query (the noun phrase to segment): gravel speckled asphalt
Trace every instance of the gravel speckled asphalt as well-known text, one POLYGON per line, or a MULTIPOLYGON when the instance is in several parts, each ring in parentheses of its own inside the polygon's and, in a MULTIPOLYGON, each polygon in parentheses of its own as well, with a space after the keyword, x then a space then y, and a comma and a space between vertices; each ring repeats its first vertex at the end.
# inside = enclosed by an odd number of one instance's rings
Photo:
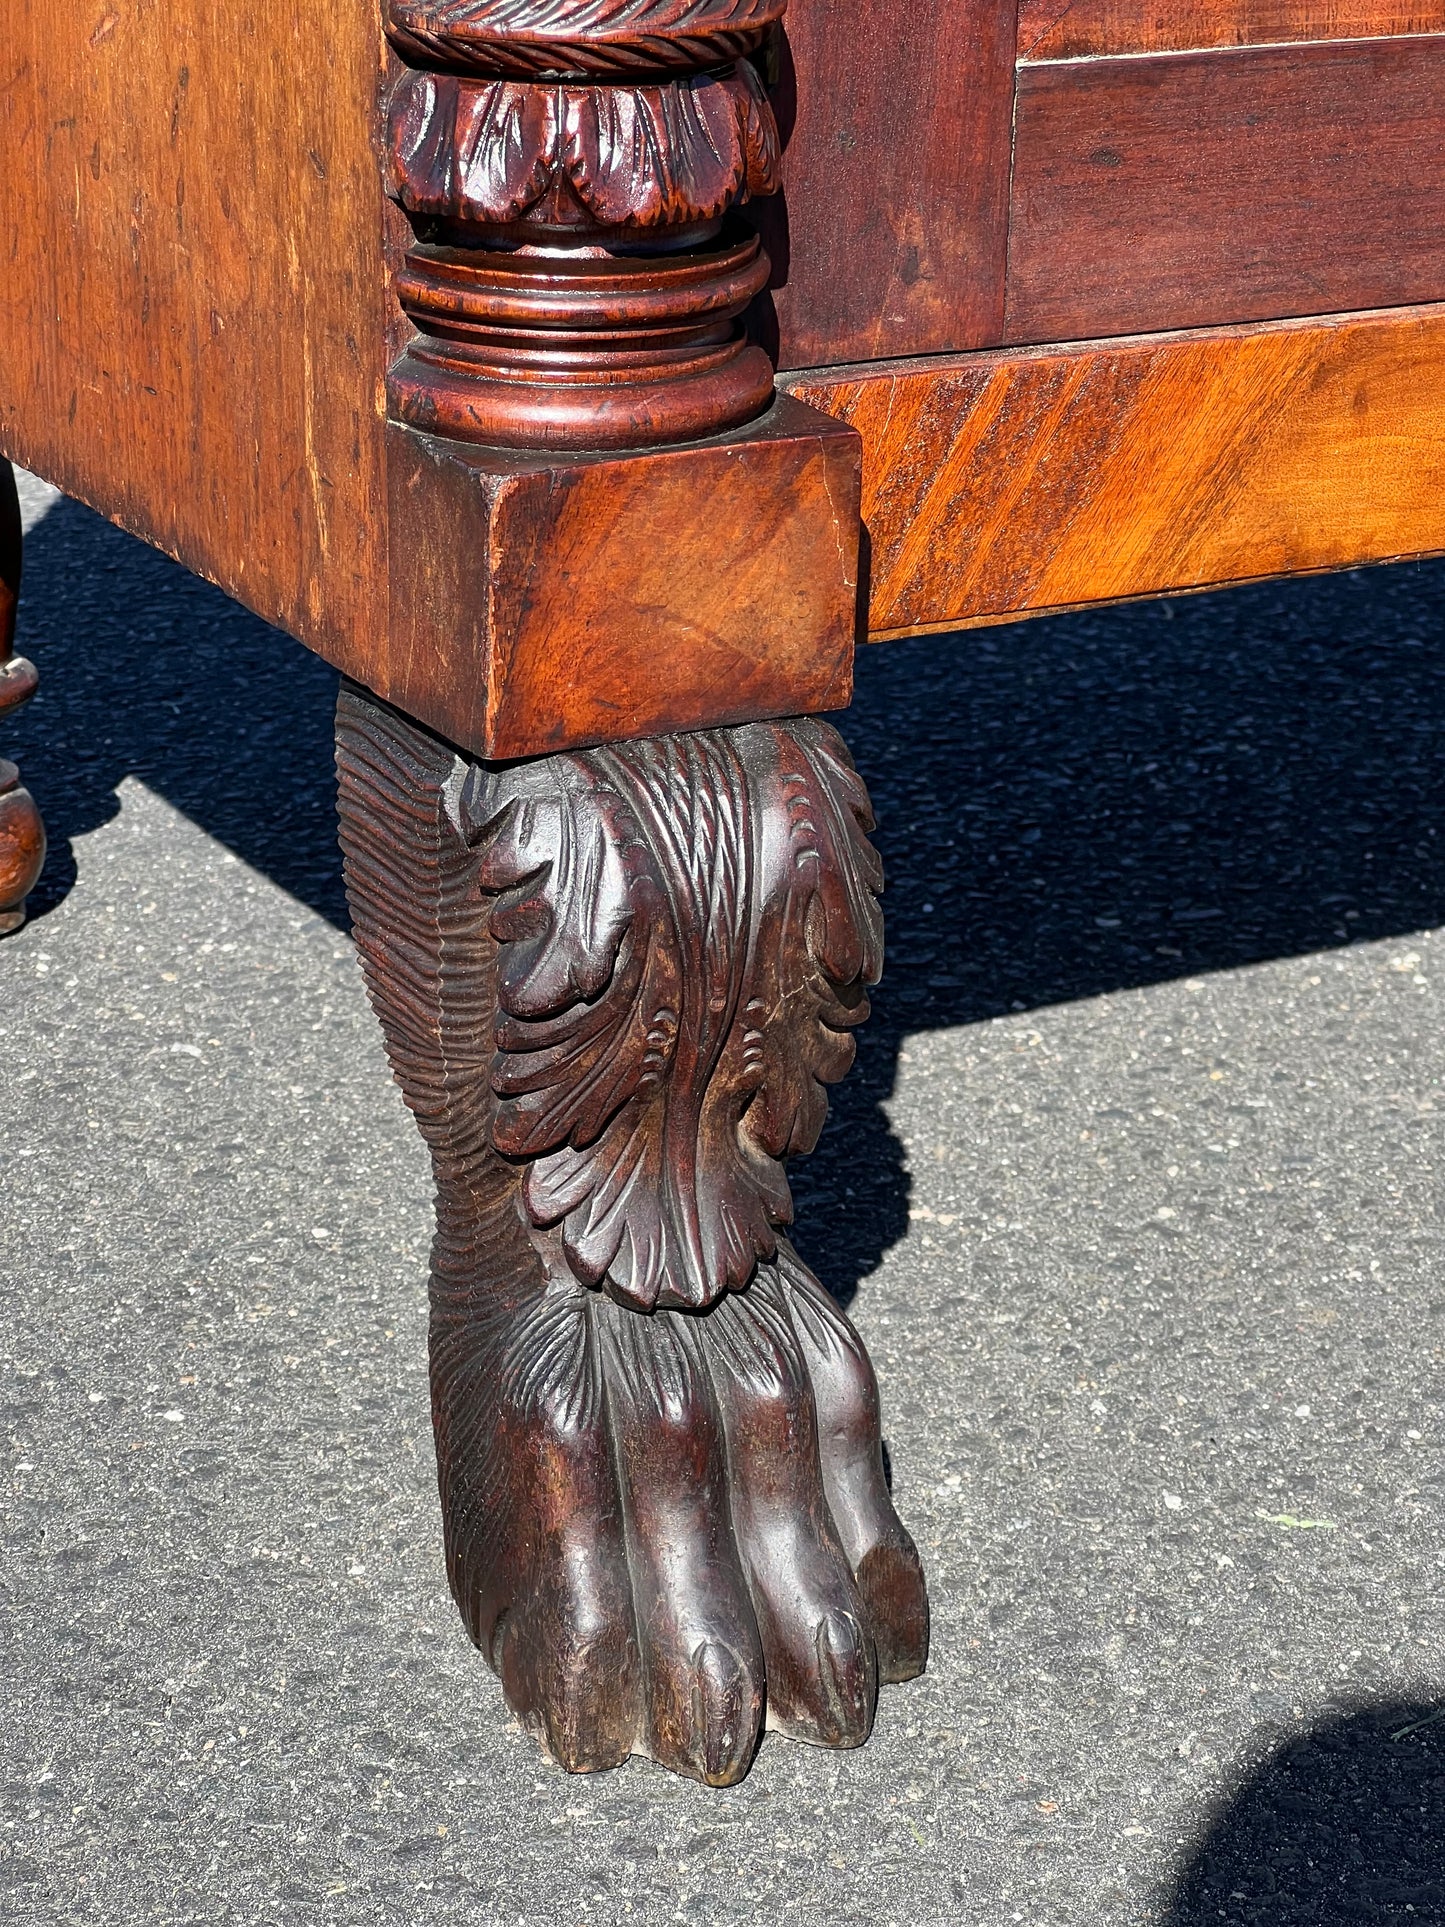
POLYGON ((742 1787, 710 1793, 640 1763, 592 1780, 567 1779, 516 1730, 446 1598, 437 1525, 423 1360, 428 1171, 384 1062, 345 931, 328 770, 333 674, 163 558, 34 487, 22 643, 42 670, 42 695, 4 734, 48 816, 54 853, 28 928, 0 948, 6 1026, 0 1224, 7 1311, 0 1339, 0 1910, 16 1927, 158 1923, 837 1923, 1151 1923, 1153 1927, 1445 1922, 1445 1553, 1440 1415, 1445 1324, 1445 866, 1445 564, 1402 566, 890 646, 865 654, 846 734, 874 791, 889 874, 889 971, 819 1154, 798 1170, 799 1246, 851 1310, 878 1363, 896 1495, 931 1574, 936 1644, 928 1676, 884 1695, 870 1746, 833 1756, 770 1739, 742 1787))

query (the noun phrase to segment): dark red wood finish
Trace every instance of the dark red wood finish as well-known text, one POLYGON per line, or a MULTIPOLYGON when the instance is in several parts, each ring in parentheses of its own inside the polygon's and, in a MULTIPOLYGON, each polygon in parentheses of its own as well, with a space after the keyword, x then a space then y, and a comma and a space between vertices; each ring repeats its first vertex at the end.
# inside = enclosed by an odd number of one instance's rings
POLYGON ((857 623, 861 446, 856 430, 803 403, 781 395, 763 418, 701 443, 603 454, 484 447, 392 424, 389 432, 390 650, 371 672, 376 692, 469 748, 491 757, 510 757, 694 726, 700 716, 732 723, 785 710, 828 711, 849 701, 857 623))
MULTIPOLYGON (((301 633, 351 674, 337 714, 343 845, 357 940, 396 1074, 434 1156, 431 1378, 449 1577, 464 1621, 522 1719, 569 1769, 611 1767, 635 1750, 713 1785, 745 1774, 764 1727, 839 1748, 868 1737, 878 1685, 924 1667, 929 1613, 920 1562, 886 1491, 876 1381, 861 1342, 790 1248, 787 1158, 811 1150, 883 960, 866 794, 831 728, 792 712, 842 701, 855 628, 861 443, 855 430, 774 389, 773 366, 834 365, 797 389, 866 430, 878 624, 909 628, 1280 565, 1352 560, 1435 529, 1434 420, 1417 375, 1435 316, 1196 339, 1139 334, 1445 296, 1445 36, 1076 60, 1016 69, 1016 0, 795 1, 637 0, 382 0, 394 60, 379 103, 378 25, 350 10, 299 55, 294 7, 158 0, 75 29, 72 10, 18 0, 8 98, 17 297, 0 319, 18 375, 0 413, 6 436, 85 491, 301 633), (1002 354, 996 345, 1128 333, 1134 341, 1002 354), (1360 475, 1364 506, 1327 501, 1360 475)), ((34 807, 0 763, 0 925, 36 852, 34 807)), ((1170 33, 1162 15, 1096 0, 1097 44, 1170 33)), ((12 489, 0 527, 6 622, 19 569, 12 489)), ((0 628, 0 703, 34 686, 0 628)), ((1209 33, 1228 32, 1229 0, 1196 0, 1209 33)))
POLYGON ((449 1575, 464 1620, 521 1718, 568 1769, 611 1767, 635 1751, 715 1785, 747 1772, 765 1723, 819 1745, 856 1746, 869 1735, 879 1680, 910 1678, 926 1662, 928 1613, 921 1566, 886 1493, 874 1379, 861 1343, 778 1233, 792 1216, 783 1159, 812 1148, 882 960, 864 788, 825 724, 742 720, 844 698, 857 619, 860 447, 855 431, 774 390, 771 363, 739 321, 768 274, 765 254, 731 210, 776 185, 777 129, 747 53, 758 47, 781 0, 565 0, 389 0, 388 31, 407 66, 392 83, 387 133, 389 189, 413 230, 395 290, 417 332, 390 370, 387 440, 390 649, 368 680, 407 715, 348 685, 337 712, 343 841, 354 926, 397 1076, 433 1151, 439 1206, 432 1283, 432 1387, 449 1575))
POLYGON ((1445 29, 1445 0, 1019 0, 1019 58, 1032 61, 1065 60, 1101 55, 1174 51, 1246 45, 1287 44, 1436 32, 1445 29))
POLYGON ((387 32, 406 65, 389 88, 386 139, 389 191, 416 235, 395 287, 417 335, 390 372, 390 399, 397 419, 424 430, 490 445, 622 448, 691 440, 759 416, 772 396, 772 368, 739 321, 769 272, 755 239, 722 231, 729 209, 778 185, 778 135, 770 104, 748 59, 783 12, 783 0, 657 0, 642 10, 622 0, 537 8, 507 0, 387 0, 387 32))
POLYGON ((1022 345, 1445 299, 1445 34, 1029 65, 1019 70, 1004 340, 1022 345))
POLYGON ((823 1085, 846 1070, 882 952, 866 794, 834 733, 823 723, 758 724, 498 767, 475 764, 357 689, 344 687, 337 716, 342 836, 355 932, 396 1075, 432 1151, 439 1192, 432 1283, 432 1386, 449 1576, 463 1618, 522 1720, 570 1770, 612 1767, 636 1750, 713 1785, 742 1778, 768 1723, 814 1744, 857 1746, 870 1731, 878 1680, 910 1678, 926 1661, 929 1616, 917 1554, 893 1510, 883 1475, 875 1378, 859 1339, 779 1233, 792 1216, 783 1156, 811 1149, 827 1110, 823 1085))
POLYGON ((772 92, 783 142, 782 196, 753 210, 773 262, 772 298, 779 365, 785 368, 960 349, 997 341, 1002 322, 1015 38, 1015 0, 925 0, 889 8, 856 0, 790 0, 772 92))

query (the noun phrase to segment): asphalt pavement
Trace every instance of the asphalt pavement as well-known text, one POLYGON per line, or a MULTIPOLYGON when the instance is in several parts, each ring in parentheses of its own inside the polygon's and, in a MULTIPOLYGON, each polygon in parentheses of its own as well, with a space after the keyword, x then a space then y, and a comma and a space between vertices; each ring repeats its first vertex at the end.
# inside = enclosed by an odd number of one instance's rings
POLYGON ((195 1922, 502 1927, 761 1921, 823 1927, 1445 1923, 1445 1478, 1440 1421, 1445 1355, 1445 564, 1398 565, 870 649, 843 729, 874 792, 888 877, 888 972, 818 1154, 797 1169, 798 1245, 858 1323, 879 1369, 896 1501, 926 1559, 936 1627, 928 1675, 884 1694, 870 1745, 835 1755, 769 1738, 741 1787, 709 1792, 641 1762, 593 1779, 567 1778, 515 1726, 449 1602, 442 1567, 424 1370, 427 1160, 387 1072, 346 929, 329 768, 332 671, 89 511, 33 487, 21 638, 43 687, 3 737, 47 815, 53 851, 28 927, 0 945, 0 1408, 0 1911, 18 1927, 195 1922))

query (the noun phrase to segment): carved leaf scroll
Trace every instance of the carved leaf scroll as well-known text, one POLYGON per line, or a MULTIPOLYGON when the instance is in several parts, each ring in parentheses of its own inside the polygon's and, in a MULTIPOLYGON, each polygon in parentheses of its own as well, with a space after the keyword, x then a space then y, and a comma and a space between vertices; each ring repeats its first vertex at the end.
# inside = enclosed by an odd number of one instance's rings
POLYGON ((852 1057, 851 1028, 867 1014, 864 987, 881 969, 880 869, 864 833, 871 823, 862 786, 832 730, 808 720, 621 745, 475 775, 463 812, 481 851, 480 886, 494 898, 489 928, 498 944, 494 1143, 505 1156, 527 1161, 524 1204, 537 1227, 556 1227, 575 1275, 633 1305, 705 1305, 747 1281, 793 1213, 782 1158, 812 1147, 827 1111, 824 1084, 841 1077, 852 1057))
POLYGON ((390 98, 388 139, 392 194, 410 214, 498 224, 518 220, 563 180, 586 213, 602 226, 662 226, 713 218, 743 199, 777 190, 779 158, 775 123, 754 69, 743 62, 722 75, 702 75, 659 85, 631 87, 542 86, 506 80, 477 81, 417 72, 403 73, 390 98))

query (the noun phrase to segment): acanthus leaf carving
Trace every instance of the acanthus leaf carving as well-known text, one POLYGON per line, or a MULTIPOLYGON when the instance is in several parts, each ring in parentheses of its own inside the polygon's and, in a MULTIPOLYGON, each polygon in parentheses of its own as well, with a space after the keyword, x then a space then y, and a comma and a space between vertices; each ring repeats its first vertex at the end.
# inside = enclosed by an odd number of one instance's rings
POLYGON ((771 796, 761 818, 764 841, 764 912, 755 944, 754 993, 758 1005, 756 1095, 743 1116, 743 1134, 763 1159, 778 1160, 812 1150, 827 1115, 826 1085, 841 1080, 854 1058, 852 1030, 869 1016, 866 987, 878 982, 883 965, 883 925, 878 899, 883 887, 882 863, 867 836, 874 824, 866 790, 838 734, 827 725, 806 717, 776 731, 771 796))
POLYGON ((472 217, 500 224, 514 219, 543 197, 554 175, 557 134, 554 91, 497 81, 479 85, 460 82, 453 77, 408 71, 401 76, 389 99, 387 143, 391 194, 410 213, 433 217, 472 217))
POLYGON ((403 73, 390 98, 389 143, 392 194, 410 214, 496 225, 517 221, 564 183, 581 211, 602 227, 656 227, 712 219, 742 200, 778 189, 777 129, 754 69, 741 62, 722 75, 704 74, 654 86, 542 85, 505 80, 478 81, 418 72, 403 73))
POLYGON ((782 16, 785 0, 386 0, 386 34, 406 65, 388 102, 387 184, 416 234, 395 292, 415 332, 389 373, 389 399, 396 418, 431 433, 491 444, 631 449, 700 439, 759 417, 774 396, 772 363, 743 320, 769 269, 756 235, 723 228, 731 208, 778 189, 780 144, 770 102, 748 59, 782 16))
POLYGON ((841 1077, 852 1057, 851 1027, 867 1013, 863 987, 881 968, 880 870, 865 837, 867 800, 838 740, 823 724, 761 724, 572 754, 496 773, 477 772, 465 808, 482 852, 479 885, 495 898, 489 925, 498 950, 494 1142, 504 1155, 527 1162, 522 1197, 534 1225, 557 1231, 575 1275, 633 1305, 705 1305, 747 1282, 792 1214, 782 1157, 812 1147, 827 1111, 823 1084, 841 1077))

